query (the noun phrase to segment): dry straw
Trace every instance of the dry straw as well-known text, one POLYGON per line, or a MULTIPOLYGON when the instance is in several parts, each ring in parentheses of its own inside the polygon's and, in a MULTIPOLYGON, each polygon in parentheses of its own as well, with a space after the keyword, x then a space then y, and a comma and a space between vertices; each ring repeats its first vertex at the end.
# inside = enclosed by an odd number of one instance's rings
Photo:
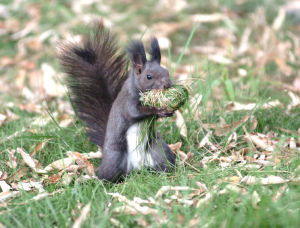
POLYGON ((141 94, 141 103, 146 106, 149 106, 159 108, 166 108, 169 110, 176 110, 182 106, 187 101, 188 97, 188 91, 186 87, 181 85, 175 85, 171 87, 171 88, 163 90, 164 89, 156 89, 145 92, 141 94))

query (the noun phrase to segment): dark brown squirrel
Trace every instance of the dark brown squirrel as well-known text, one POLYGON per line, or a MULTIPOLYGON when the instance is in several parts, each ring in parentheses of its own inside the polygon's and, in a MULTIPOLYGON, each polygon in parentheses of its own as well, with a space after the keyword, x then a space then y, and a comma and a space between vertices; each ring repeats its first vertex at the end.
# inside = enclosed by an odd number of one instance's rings
POLYGON ((142 137, 142 124, 145 119, 151 117, 167 117, 174 114, 166 109, 142 106, 140 99, 140 93, 153 89, 168 89, 172 84, 167 70, 160 66, 161 56, 160 48, 156 38, 151 39, 151 47, 149 52, 151 59, 147 61, 144 47, 141 41, 132 41, 127 49, 131 63, 131 68, 127 73, 127 60, 126 53, 121 51, 117 45, 116 38, 105 28, 101 22, 97 22, 92 32, 84 38, 82 44, 64 44, 60 50, 59 59, 63 69, 67 74, 67 84, 70 90, 72 102, 79 116, 85 123, 87 127, 87 133, 91 141, 97 144, 102 150, 103 155, 101 163, 96 172, 98 178, 113 182, 119 181, 133 170, 145 166, 157 171, 169 172, 175 165, 175 156, 159 134, 149 129, 142 137))

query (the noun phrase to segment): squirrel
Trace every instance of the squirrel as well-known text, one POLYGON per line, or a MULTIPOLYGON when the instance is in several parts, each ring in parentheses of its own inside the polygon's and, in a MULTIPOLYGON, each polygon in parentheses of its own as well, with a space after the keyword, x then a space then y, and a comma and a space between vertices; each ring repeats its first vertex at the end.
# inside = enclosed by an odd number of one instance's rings
POLYGON ((109 30, 105 28, 102 22, 97 21, 91 33, 84 37, 82 43, 77 44, 73 43, 63 44, 58 57, 63 70, 67 75, 67 85, 70 91, 71 100, 79 117, 86 125, 88 138, 101 148, 103 156, 99 167, 96 171, 97 178, 111 182, 119 182, 133 170, 139 169, 143 166, 159 172, 170 172, 175 166, 176 156, 155 129, 148 129, 142 137, 142 124, 148 117, 169 117, 174 113, 164 108, 155 108, 141 105, 139 93, 154 89, 166 89, 171 87, 172 83, 167 70, 160 65, 161 59, 160 47, 156 38, 152 38, 149 52, 151 59, 147 60, 143 43, 139 41, 131 41, 127 48, 127 52, 131 63, 130 71, 127 71, 128 63, 126 52, 119 49, 116 38, 109 30))

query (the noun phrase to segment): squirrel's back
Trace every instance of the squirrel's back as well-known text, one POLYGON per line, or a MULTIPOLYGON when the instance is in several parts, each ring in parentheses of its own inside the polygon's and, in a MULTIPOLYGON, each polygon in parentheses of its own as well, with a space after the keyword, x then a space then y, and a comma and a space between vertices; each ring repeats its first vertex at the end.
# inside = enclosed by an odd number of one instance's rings
POLYGON ((87 127, 87 132, 91 141, 102 147, 104 143, 105 131, 111 106, 120 91, 123 84, 127 77, 127 73, 126 69, 127 63, 125 53, 120 51, 115 38, 108 30, 106 30, 101 22, 97 22, 94 27, 91 33, 83 38, 82 44, 69 43, 61 45, 59 59, 64 71, 68 74, 67 83, 71 93, 71 99, 79 116, 85 123, 87 127))

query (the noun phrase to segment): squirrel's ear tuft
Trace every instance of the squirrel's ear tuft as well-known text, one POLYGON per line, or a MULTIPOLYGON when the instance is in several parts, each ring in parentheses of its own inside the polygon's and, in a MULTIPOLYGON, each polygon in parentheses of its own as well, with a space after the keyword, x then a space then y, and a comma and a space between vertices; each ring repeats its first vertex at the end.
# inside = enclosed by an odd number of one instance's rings
POLYGON ((144 47, 142 42, 138 41, 132 41, 129 45, 127 49, 129 56, 134 68, 135 68, 136 74, 141 74, 144 68, 147 61, 144 47))
POLYGON ((151 61, 155 61, 159 63, 160 65, 161 59, 161 54, 159 44, 157 38, 152 38, 151 41, 151 48, 149 52, 151 56, 151 61))

